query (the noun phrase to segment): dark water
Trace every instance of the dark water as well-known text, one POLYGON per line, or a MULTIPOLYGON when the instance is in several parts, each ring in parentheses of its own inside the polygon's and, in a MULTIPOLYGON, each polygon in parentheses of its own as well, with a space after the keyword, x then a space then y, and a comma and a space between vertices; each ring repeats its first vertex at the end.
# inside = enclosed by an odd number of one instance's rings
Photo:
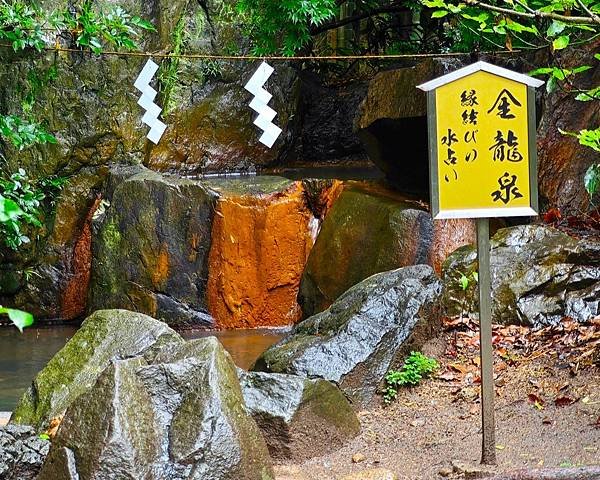
MULTIPOLYGON (((75 327, 56 326, 49 328, 27 328, 22 335, 15 329, 8 327, 0 329, 0 412, 12 410, 35 376, 76 331, 75 327)), ((182 332, 182 336, 187 339, 199 338, 213 335, 217 336, 228 351, 237 365, 243 368, 248 368, 260 354, 284 335, 285 331, 280 329, 274 330, 266 329, 264 330, 243 330, 219 332, 190 331, 182 332)))

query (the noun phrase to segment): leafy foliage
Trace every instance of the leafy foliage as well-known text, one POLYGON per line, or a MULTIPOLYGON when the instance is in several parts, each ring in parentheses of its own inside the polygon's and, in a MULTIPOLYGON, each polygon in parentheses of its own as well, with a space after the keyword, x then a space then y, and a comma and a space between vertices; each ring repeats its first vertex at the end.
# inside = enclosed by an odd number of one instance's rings
POLYGON ((472 274, 468 277, 463 273, 461 271, 461 275, 459 279, 459 283, 462 290, 465 291, 469 288, 469 286, 478 282, 478 272, 472 272, 472 274))
POLYGON ((22 150, 36 144, 57 143, 56 138, 45 130, 46 129, 37 123, 30 122, 18 116, 12 115, 0 115, 0 133, 3 137, 14 145, 17 149, 22 150))
POLYGON ((401 370, 391 370, 386 374, 385 379, 386 386, 384 392, 384 402, 389 403, 396 398, 400 387, 410 387, 418 385, 422 379, 427 378, 440 366, 435 359, 428 357, 421 353, 413 351, 406 359, 401 370))
POLYGON ((62 177, 50 177, 37 181, 30 180, 23 168, 6 178, 0 178, 0 232, 4 245, 14 250, 31 241, 25 231, 28 226, 39 228, 43 226, 42 222, 44 211, 44 206, 51 208, 56 195, 61 189, 66 180, 62 177))
POLYGON ((280 1, 264 0, 238 0, 236 6, 238 12, 242 17, 242 21, 247 33, 254 41, 254 48, 253 53, 257 55, 264 55, 278 52, 287 56, 292 56, 297 51, 308 45, 311 40, 311 26, 319 26, 336 15, 337 11, 336 0, 284 0, 280 1))
POLYGON ((19 0, 11 2, 7 2, 3 0, 0 6, 0 39, 5 39, 11 42, 15 50, 22 50, 26 48, 33 48, 40 52, 45 45, 43 37, 42 25, 39 21, 40 12, 29 2, 19 0))
POLYGON ((132 16, 120 6, 114 6, 106 12, 95 9, 92 0, 84 0, 79 9, 74 13, 70 10, 54 13, 52 22, 55 27, 61 30, 68 29, 74 33, 76 46, 89 48, 96 54, 101 53, 107 45, 118 49, 135 50, 139 48, 136 40, 139 36, 140 31, 156 31, 155 27, 149 22, 137 16, 132 16))

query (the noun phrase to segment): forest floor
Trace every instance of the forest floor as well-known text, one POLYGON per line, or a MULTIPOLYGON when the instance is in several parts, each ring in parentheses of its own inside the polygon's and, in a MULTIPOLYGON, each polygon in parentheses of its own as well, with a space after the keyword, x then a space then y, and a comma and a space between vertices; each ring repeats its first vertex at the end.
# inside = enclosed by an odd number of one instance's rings
MULTIPOLYGON (((564 467, 600 464, 600 317, 585 325, 580 325, 566 319, 557 327, 534 331, 524 327, 496 327, 494 331, 496 402, 496 449, 498 465, 490 470, 497 473, 520 468, 564 467)), ((384 406, 380 401, 367 410, 359 412, 362 429, 360 435, 339 451, 298 464, 278 465, 276 471, 278 480, 338 480, 349 474, 374 469, 387 469, 395 473, 399 480, 433 480, 443 478, 473 478, 469 465, 477 466, 480 460, 481 445, 478 358, 478 336, 475 324, 467 319, 447 320, 443 335, 425 345, 423 352, 438 359, 441 365, 436 376, 415 388, 402 390, 391 406, 384 406)), ((388 478, 375 475, 367 479, 388 478)))

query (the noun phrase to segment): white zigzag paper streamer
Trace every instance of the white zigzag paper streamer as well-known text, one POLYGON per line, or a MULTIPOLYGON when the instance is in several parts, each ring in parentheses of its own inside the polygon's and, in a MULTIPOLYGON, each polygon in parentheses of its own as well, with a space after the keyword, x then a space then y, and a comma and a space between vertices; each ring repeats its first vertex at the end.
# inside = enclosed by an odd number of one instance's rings
POLYGON ((265 62, 262 63, 247 83, 244 88, 255 96, 249 105, 254 110, 259 114, 253 123, 264 131, 259 141, 270 148, 283 131, 272 122, 276 115, 276 111, 267 105, 273 96, 262 87, 275 70, 265 62))
POLYGON ((156 63, 149 59, 140 73, 134 84, 135 87, 143 93, 137 103, 146 111, 142 118, 142 122, 150 127, 147 138, 155 144, 158 144, 167 126, 162 122, 158 118, 163 109, 154 103, 157 93, 155 89, 150 86, 150 82, 157 71, 159 67, 156 63))

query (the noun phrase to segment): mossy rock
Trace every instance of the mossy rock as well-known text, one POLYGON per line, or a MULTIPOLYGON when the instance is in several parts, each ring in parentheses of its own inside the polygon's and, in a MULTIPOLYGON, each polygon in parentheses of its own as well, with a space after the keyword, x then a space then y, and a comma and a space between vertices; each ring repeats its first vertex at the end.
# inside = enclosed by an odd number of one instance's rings
POLYGON ((173 325, 211 326, 213 319, 207 314, 206 285, 208 278, 208 259, 216 194, 198 181, 166 177, 139 166, 128 178, 118 169, 115 174, 118 179, 109 179, 109 188, 114 188, 105 214, 96 224, 97 234, 93 240, 93 254, 90 303, 90 308, 123 308, 147 314, 173 325))
MULTIPOLYGON (((499 230, 491 239, 490 267, 492 294, 492 313, 494 322, 505 324, 518 323, 536 326, 557 324, 565 315, 581 322, 586 322, 600 313, 600 242, 592 238, 578 239, 556 229, 540 225, 523 225, 499 230)), ((446 261, 443 268, 443 280, 444 284, 443 303, 447 315, 476 314, 478 307, 477 285, 473 281, 464 292, 459 281, 461 275, 469 276, 478 269, 475 247, 471 246, 458 249, 446 261)))
POLYGON ((240 377, 244 398, 249 411, 264 434, 271 456, 279 460, 301 461, 337 450, 360 432, 360 423, 348 400, 337 386, 325 380, 319 379, 309 379, 292 375, 257 372, 241 372, 240 377))
POLYGON ((348 184, 344 189, 325 218, 302 277, 298 299, 306 318, 326 309, 345 291, 373 274, 415 264, 428 263, 434 232, 434 226, 430 216, 421 205, 386 189, 359 184, 348 184))
POLYGON ((245 409, 236 370, 231 358, 214 336, 189 342, 165 346, 155 358, 148 362, 142 357, 114 361, 102 374, 93 388, 83 395, 68 409, 38 480, 53 480, 59 478, 101 479, 108 478, 143 478, 147 480, 186 480, 192 478, 207 480, 275 480, 265 442, 257 426, 245 409))
POLYGON ((152 358, 164 344, 183 342, 182 338, 165 324, 145 315, 124 310, 100 310, 88 317, 77 332, 34 379, 32 384, 20 400, 11 417, 11 423, 32 425, 42 431, 51 419, 60 415, 82 394, 86 392, 95 384, 97 379, 112 360, 140 355, 152 358))

